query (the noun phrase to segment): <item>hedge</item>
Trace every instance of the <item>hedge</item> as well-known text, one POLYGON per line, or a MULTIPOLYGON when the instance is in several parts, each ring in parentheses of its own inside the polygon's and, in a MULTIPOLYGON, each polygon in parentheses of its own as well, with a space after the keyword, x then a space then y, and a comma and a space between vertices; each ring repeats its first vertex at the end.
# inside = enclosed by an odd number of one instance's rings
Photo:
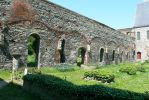
POLYGON ((109 83, 114 82, 114 78, 115 78, 114 74, 109 73, 109 72, 104 71, 100 70, 102 71, 98 70, 100 71, 89 71, 84 73, 84 78, 90 78, 94 80, 100 81, 104 83, 106 82, 109 83))
POLYGON ((118 89, 102 86, 104 85, 91 85, 93 86, 85 85, 81 86, 75 85, 72 83, 65 80, 63 80, 57 77, 49 75, 34 74, 30 74, 25 76, 24 75, 23 80, 24 80, 23 87, 30 92, 35 94, 39 96, 40 96, 41 100, 51 100, 48 98, 51 98, 50 94, 53 95, 51 94, 58 95, 54 97, 62 96, 61 97, 61 99, 52 99, 55 100, 101 100, 129 100, 146 100, 149 98, 145 94, 137 93, 125 90, 118 89), (66 99, 63 99, 64 98, 66 99))
POLYGON ((141 66, 130 66, 126 67, 122 67, 118 70, 121 72, 126 73, 130 75, 135 75, 137 71, 141 72, 145 72, 145 68, 141 66))

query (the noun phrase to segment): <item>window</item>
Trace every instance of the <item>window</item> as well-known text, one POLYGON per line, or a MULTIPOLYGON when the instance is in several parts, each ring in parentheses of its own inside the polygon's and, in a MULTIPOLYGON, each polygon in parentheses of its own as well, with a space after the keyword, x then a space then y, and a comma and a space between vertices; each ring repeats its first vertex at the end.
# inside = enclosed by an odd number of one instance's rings
POLYGON ((140 40, 140 32, 137 32, 137 40, 140 40))
POLYGON ((141 59, 141 52, 137 52, 137 59, 141 59))
POLYGON ((131 36, 131 33, 129 32, 127 32, 127 35, 131 36))
POLYGON ((134 60, 135 58, 135 49, 133 52, 132 58, 133 57, 134 60))
POLYGON ((100 62, 104 61, 103 60, 104 54, 104 50, 105 49, 101 48, 100 53, 100 62))
POLYGON ((60 41, 59 45, 60 45, 59 49, 60 57, 60 63, 65 63, 65 59, 66 61, 65 56, 65 39, 61 40, 60 41))
POLYGON ((149 29, 147 32, 147 38, 149 41, 149 29))
POLYGON ((79 60, 77 62, 79 67, 81 64, 84 64, 86 51, 86 48, 82 47, 78 49, 78 58, 80 58, 76 60, 79 60))
POLYGON ((116 60, 115 59, 115 50, 113 50, 112 55, 112 61, 116 60))

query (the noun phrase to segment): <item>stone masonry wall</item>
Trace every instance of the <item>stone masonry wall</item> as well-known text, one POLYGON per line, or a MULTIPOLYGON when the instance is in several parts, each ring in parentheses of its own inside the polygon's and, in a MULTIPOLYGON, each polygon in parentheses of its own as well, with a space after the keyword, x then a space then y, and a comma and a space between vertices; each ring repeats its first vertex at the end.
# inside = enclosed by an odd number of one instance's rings
MULTIPOLYGON (((65 52, 66 63, 72 63, 72 64, 76 63, 76 59, 78 55, 78 49, 82 47, 86 49, 85 58, 85 64, 99 63, 100 53, 101 48, 105 49, 104 50, 104 57, 103 64, 108 64, 121 62, 127 60, 132 60, 132 57, 130 56, 126 59, 128 52, 131 56, 134 49, 134 39, 121 33, 110 27, 91 19, 85 17, 74 12, 64 8, 60 6, 47 1, 48 0, 27 0, 30 5, 32 5, 33 9, 36 13, 34 20, 31 22, 27 20, 22 20, 15 22, 8 23, 7 27, 3 26, 3 22, 9 17, 12 0, 0 0, 0 13, 1 31, 1 35, 5 33, 4 38, 5 36, 5 41, 4 46, 0 46, 0 53, 1 57, 6 56, 4 57, 9 58, 8 61, 11 62, 13 53, 18 53, 20 54, 19 58, 19 62, 21 66, 26 66, 26 60, 28 53, 27 43, 28 37, 32 34, 37 34, 40 38, 39 61, 38 66, 49 66, 60 62, 60 55, 58 49, 59 41, 63 39, 65 40, 65 48, 64 52, 65 52), (113 49, 115 52, 114 58, 115 57, 114 61, 111 60, 111 56, 113 55, 113 49), (2 52, 7 50, 7 54, 2 52), (8 29, 6 30, 3 29, 8 29)), ((0 60, 2 63, 6 61, 0 60)))

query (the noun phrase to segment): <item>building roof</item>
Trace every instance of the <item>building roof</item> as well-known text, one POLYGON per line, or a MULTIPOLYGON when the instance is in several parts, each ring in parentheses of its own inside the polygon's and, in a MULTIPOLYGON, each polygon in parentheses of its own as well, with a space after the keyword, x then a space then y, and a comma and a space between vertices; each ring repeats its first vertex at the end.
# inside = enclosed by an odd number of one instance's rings
POLYGON ((125 28, 121 29, 118 29, 118 31, 129 31, 133 29, 134 28, 125 28))
POLYGON ((145 1, 147 2, 142 3, 137 6, 137 10, 136 15, 135 23, 134 27, 140 27, 145 26, 149 26, 149 1, 145 1))

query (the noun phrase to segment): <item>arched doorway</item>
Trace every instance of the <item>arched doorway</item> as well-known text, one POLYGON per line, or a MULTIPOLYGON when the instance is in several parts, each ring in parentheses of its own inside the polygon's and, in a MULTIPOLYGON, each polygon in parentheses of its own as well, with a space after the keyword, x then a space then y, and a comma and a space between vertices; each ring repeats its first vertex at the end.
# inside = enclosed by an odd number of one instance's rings
POLYGON ((137 52, 137 59, 141 59, 141 52, 137 52))
POLYGON ((120 55, 120 63, 124 62, 123 61, 123 50, 120 55))
POLYGON ((132 57, 134 61, 135 59, 135 49, 133 52, 133 56, 132 57))
POLYGON ((35 34, 33 34, 29 36, 28 39, 27 45, 28 47, 28 51, 27 62, 27 66, 30 67, 38 67, 38 62, 39 58, 38 60, 39 56, 38 58, 39 54, 40 40, 40 39, 39 35, 35 34))
POLYGON ((104 49, 102 47, 100 50, 100 62, 102 62, 104 57, 104 49))
POLYGON ((60 45, 59 43, 60 47, 59 51, 60 55, 60 63, 65 63, 65 59, 66 61, 65 56, 65 50, 64 52, 65 48, 65 40, 63 39, 64 40, 60 40, 60 45))
POLYGON ((126 60, 129 60, 129 52, 127 52, 126 56, 126 60))
POLYGON ((81 64, 84 64, 85 57, 86 49, 83 47, 82 47, 78 49, 78 54, 77 63, 80 67, 81 64))
POLYGON ((115 50, 113 50, 112 55, 112 61, 116 60, 115 59, 115 50))

